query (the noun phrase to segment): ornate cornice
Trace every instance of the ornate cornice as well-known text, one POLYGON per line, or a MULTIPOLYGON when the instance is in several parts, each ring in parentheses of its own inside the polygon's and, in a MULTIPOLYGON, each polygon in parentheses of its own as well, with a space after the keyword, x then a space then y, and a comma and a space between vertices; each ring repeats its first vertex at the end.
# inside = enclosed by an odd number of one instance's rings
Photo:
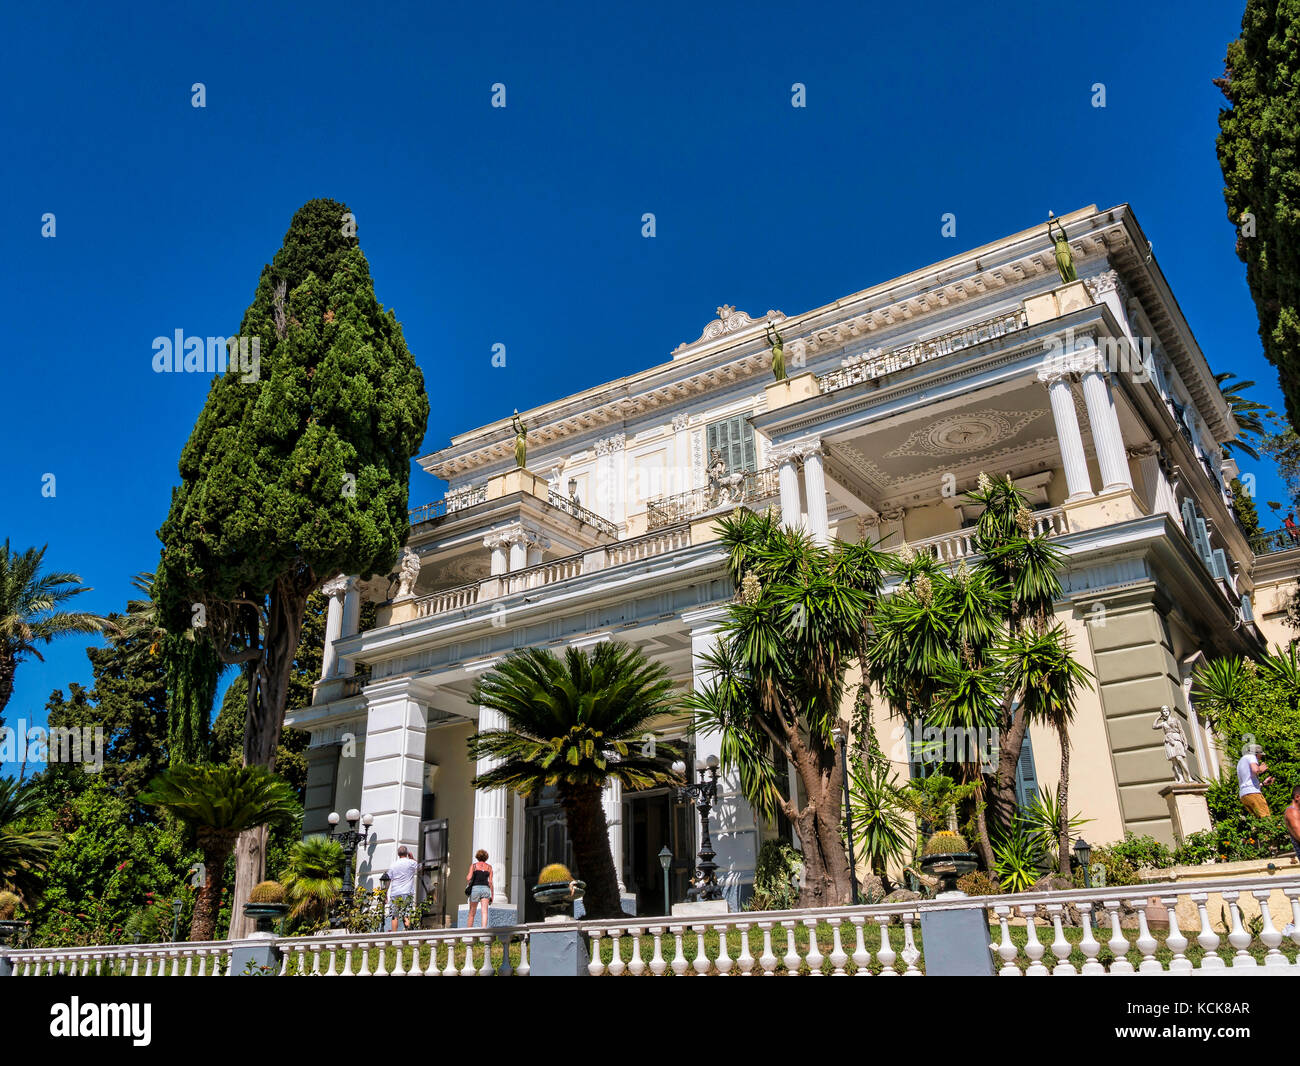
POLYGON ((340 574, 335 577, 323 582, 320 588, 321 593, 327 596, 343 596, 346 592, 352 580, 348 575, 340 574))
POLYGON ((597 456, 602 456, 610 454, 617 451, 621 451, 625 449, 626 441, 626 435, 622 432, 597 441, 595 445, 595 452, 597 456))
POLYGON ((716 309, 717 318, 708 323, 699 338, 693 342, 684 342, 674 349, 674 354, 688 348, 717 338, 725 334, 742 331, 758 325, 779 322, 787 318, 781 311, 769 310, 762 320, 754 320, 745 312, 737 311, 733 305, 724 305, 716 309))

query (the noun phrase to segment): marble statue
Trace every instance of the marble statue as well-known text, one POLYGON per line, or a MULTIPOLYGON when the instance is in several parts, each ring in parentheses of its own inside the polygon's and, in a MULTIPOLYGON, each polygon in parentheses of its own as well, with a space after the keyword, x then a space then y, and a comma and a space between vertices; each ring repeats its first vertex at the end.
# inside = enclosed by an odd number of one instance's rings
POLYGON ((1188 782, 1192 780, 1187 759, 1188 752, 1186 739, 1182 731, 1180 723, 1172 715, 1170 706, 1163 706, 1151 728, 1164 730, 1164 752, 1166 759, 1172 764, 1176 783, 1188 782))
POLYGON ((1059 274, 1063 283, 1069 283, 1077 280, 1077 274, 1067 236, 1059 220, 1049 217, 1048 228, 1049 239, 1054 239, 1054 256, 1059 274), (1057 233, 1053 238, 1053 224, 1055 224, 1057 233))
POLYGON ((710 452, 710 464, 707 471, 709 481, 708 500, 710 507, 717 507, 740 502, 742 494, 741 486, 746 476, 742 473, 727 474, 727 465, 721 451, 715 450, 710 452))
POLYGON ((516 408, 512 420, 512 424, 515 431, 515 457, 518 469, 524 469, 526 464, 526 452, 527 448, 526 437, 527 428, 520 418, 516 408))
POLYGON ((418 554, 409 547, 404 547, 399 559, 397 575, 399 584, 397 598, 400 599, 413 595, 415 587, 420 571, 420 559, 418 554))

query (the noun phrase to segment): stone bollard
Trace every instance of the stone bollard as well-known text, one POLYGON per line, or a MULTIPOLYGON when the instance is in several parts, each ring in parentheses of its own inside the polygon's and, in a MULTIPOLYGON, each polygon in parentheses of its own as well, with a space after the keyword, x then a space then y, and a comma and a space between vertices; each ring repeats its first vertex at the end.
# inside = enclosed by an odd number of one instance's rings
POLYGON ((237 942, 233 949, 228 973, 232 976, 249 976, 278 975, 280 970, 283 957, 276 944, 275 935, 271 933, 253 933, 243 941, 237 942))
POLYGON ((0 949, 0 976, 9 976, 13 975, 13 965, 6 952, 0 949))

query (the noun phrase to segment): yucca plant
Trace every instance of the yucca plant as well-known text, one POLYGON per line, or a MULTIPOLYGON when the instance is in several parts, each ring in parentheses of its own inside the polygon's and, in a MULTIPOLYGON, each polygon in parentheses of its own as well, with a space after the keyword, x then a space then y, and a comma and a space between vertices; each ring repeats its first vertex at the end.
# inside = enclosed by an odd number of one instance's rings
MULTIPOLYGON (((606 782, 616 780, 633 790, 678 780, 662 761, 642 755, 638 741, 653 719, 677 711, 681 701, 664 665, 649 661, 641 650, 621 642, 605 642, 590 652, 569 648, 562 658, 545 649, 527 648, 510 655, 477 681, 470 702, 498 711, 505 719, 506 729, 478 732, 467 740, 471 760, 492 759, 496 766, 473 779, 475 789, 508 788, 525 796, 556 785, 565 814, 579 876, 586 882, 585 910, 591 919, 616 918, 623 914, 601 797, 606 782)), ((660 744, 659 748, 667 756, 673 747, 660 744)))
POLYGON ((1062 871, 1069 868, 1060 861, 1061 831, 1063 825, 1066 833, 1065 849, 1069 848, 1068 838, 1076 836, 1081 826, 1091 820, 1078 815, 1066 819, 1064 806, 1061 798, 1064 793, 1060 787, 1050 793, 1044 786, 1028 805, 1021 809, 1019 820, 1025 831, 1047 860, 1062 871))
POLYGON ((1041 875, 1040 867, 1043 859, 1043 852, 1018 819, 1010 829, 999 834, 994 840, 995 863, 994 868, 1003 892, 1021 892, 1031 889, 1041 875))

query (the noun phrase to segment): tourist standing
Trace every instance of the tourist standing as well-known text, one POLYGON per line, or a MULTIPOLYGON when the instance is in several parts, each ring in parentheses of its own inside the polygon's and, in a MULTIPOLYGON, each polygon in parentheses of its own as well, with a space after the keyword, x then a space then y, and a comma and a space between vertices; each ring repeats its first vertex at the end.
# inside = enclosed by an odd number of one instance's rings
POLYGON ((469 903, 467 927, 472 928, 475 923, 476 911, 481 905, 482 913, 482 928, 488 928, 489 906, 494 896, 493 869, 488 863, 489 853, 481 848, 475 855, 476 861, 471 864, 466 878, 469 903))
MULTIPOLYGON (((1243 755, 1237 764, 1240 802, 1247 812, 1257 817, 1268 817, 1271 813, 1262 791, 1260 774, 1267 774, 1268 767, 1262 758, 1262 749, 1258 745, 1248 744, 1243 755)), ((1270 775, 1263 778, 1262 784, 1270 784, 1273 779, 1270 775)))
POLYGON ((398 848, 398 858, 388 870, 389 884, 388 902, 392 924, 391 929, 396 932, 399 919, 403 922, 403 928, 409 928, 408 914, 412 912, 414 905, 414 894, 418 865, 411 857, 407 847, 403 845, 398 848))

